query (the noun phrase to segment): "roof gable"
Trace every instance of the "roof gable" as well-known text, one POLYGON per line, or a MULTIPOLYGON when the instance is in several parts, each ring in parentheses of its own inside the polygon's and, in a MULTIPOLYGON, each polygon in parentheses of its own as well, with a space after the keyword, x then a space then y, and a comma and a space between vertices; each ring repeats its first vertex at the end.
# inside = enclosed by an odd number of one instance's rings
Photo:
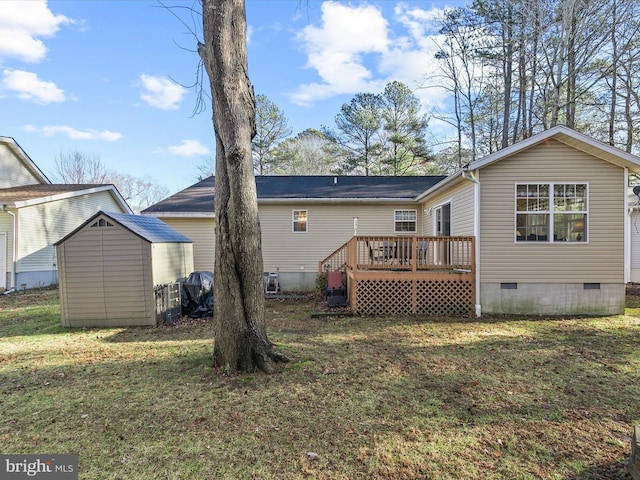
POLYGON ((42 184, 50 184, 51 182, 35 163, 12 137, 0 136, 0 143, 6 145, 16 158, 30 174, 42 184))
POLYGON ((598 158, 623 168, 628 168, 633 172, 640 172, 640 157, 623 151, 598 141, 586 135, 562 125, 558 125, 542 132, 473 162, 467 167, 471 170, 479 169, 505 159, 523 151, 547 141, 553 139, 598 158))

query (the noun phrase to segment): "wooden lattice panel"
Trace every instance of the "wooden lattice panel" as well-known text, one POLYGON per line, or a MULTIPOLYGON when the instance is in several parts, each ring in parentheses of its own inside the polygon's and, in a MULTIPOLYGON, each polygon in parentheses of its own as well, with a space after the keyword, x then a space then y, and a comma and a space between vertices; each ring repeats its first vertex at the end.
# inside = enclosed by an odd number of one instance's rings
POLYGON ((355 282, 357 301, 355 308, 358 314, 374 316, 397 315, 410 315, 412 312, 412 282, 408 280, 398 280, 384 279, 382 280, 359 280, 355 282))
POLYGON ((475 279, 473 274, 433 274, 423 278, 413 277, 409 278, 401 273, 393 274, 387 273, 384 278, 358 278, 357 274, 351 276, 352 307, 356 313, 363 315, 380 316, 411 315, 431 316, 468 315, 474 313, 475 293, 475 279))
POLYGON ((416 314, 421 315, 468 315, 474 311, 474 280, 462 278, 458 279, 428 280, 416 280, 416 314))

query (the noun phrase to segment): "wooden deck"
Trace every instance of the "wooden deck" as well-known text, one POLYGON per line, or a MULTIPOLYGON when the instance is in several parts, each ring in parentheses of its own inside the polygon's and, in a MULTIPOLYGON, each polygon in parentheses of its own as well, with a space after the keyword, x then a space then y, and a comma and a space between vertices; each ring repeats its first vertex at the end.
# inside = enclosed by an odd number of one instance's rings
POLYGON ((319 273, 337 270, 346 272, 348 295, 352 310, 362 315, 471 315, 475 310, 475 237, 377 236, 355 236, 319 263, 319 273))

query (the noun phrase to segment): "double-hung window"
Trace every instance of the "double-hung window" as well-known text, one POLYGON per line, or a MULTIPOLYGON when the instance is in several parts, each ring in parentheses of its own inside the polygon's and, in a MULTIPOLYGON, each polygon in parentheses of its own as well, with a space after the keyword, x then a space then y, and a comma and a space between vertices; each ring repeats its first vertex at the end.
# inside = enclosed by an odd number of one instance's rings
POLYGON ((307 233, 307 210, 292 210, 292 229, 293 233, 307 233))
POLYGON ((413 233, 417 232, 417 210, 394 210, 394 233, 413 233))
POLYGON ((516 242, 587 242, 588 212, 588 185, 583 183, 541 183, 539 184, 516 184, 516 217, 515 234, 516 242))

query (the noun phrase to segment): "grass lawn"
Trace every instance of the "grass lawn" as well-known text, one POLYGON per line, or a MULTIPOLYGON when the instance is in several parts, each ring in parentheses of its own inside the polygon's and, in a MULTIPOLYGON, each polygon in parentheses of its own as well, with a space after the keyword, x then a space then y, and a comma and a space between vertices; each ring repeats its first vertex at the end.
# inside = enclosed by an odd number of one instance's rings
POLYGON ((56 290, 22 292, 0 297, 0 454, 79 453, 81 479, 431 479, 626 479, 632 425, 640 423, 640 300, 631 296, 626 316, 594 318, 534 318, 430 319, 345 318, 311 319, 312 301, 267 301, 269 338, 295 360, 270 377, 260 374, 225 378, 211 368, 212 332, 210 322, 196 321, 161 328, 62 329, 56 290))

